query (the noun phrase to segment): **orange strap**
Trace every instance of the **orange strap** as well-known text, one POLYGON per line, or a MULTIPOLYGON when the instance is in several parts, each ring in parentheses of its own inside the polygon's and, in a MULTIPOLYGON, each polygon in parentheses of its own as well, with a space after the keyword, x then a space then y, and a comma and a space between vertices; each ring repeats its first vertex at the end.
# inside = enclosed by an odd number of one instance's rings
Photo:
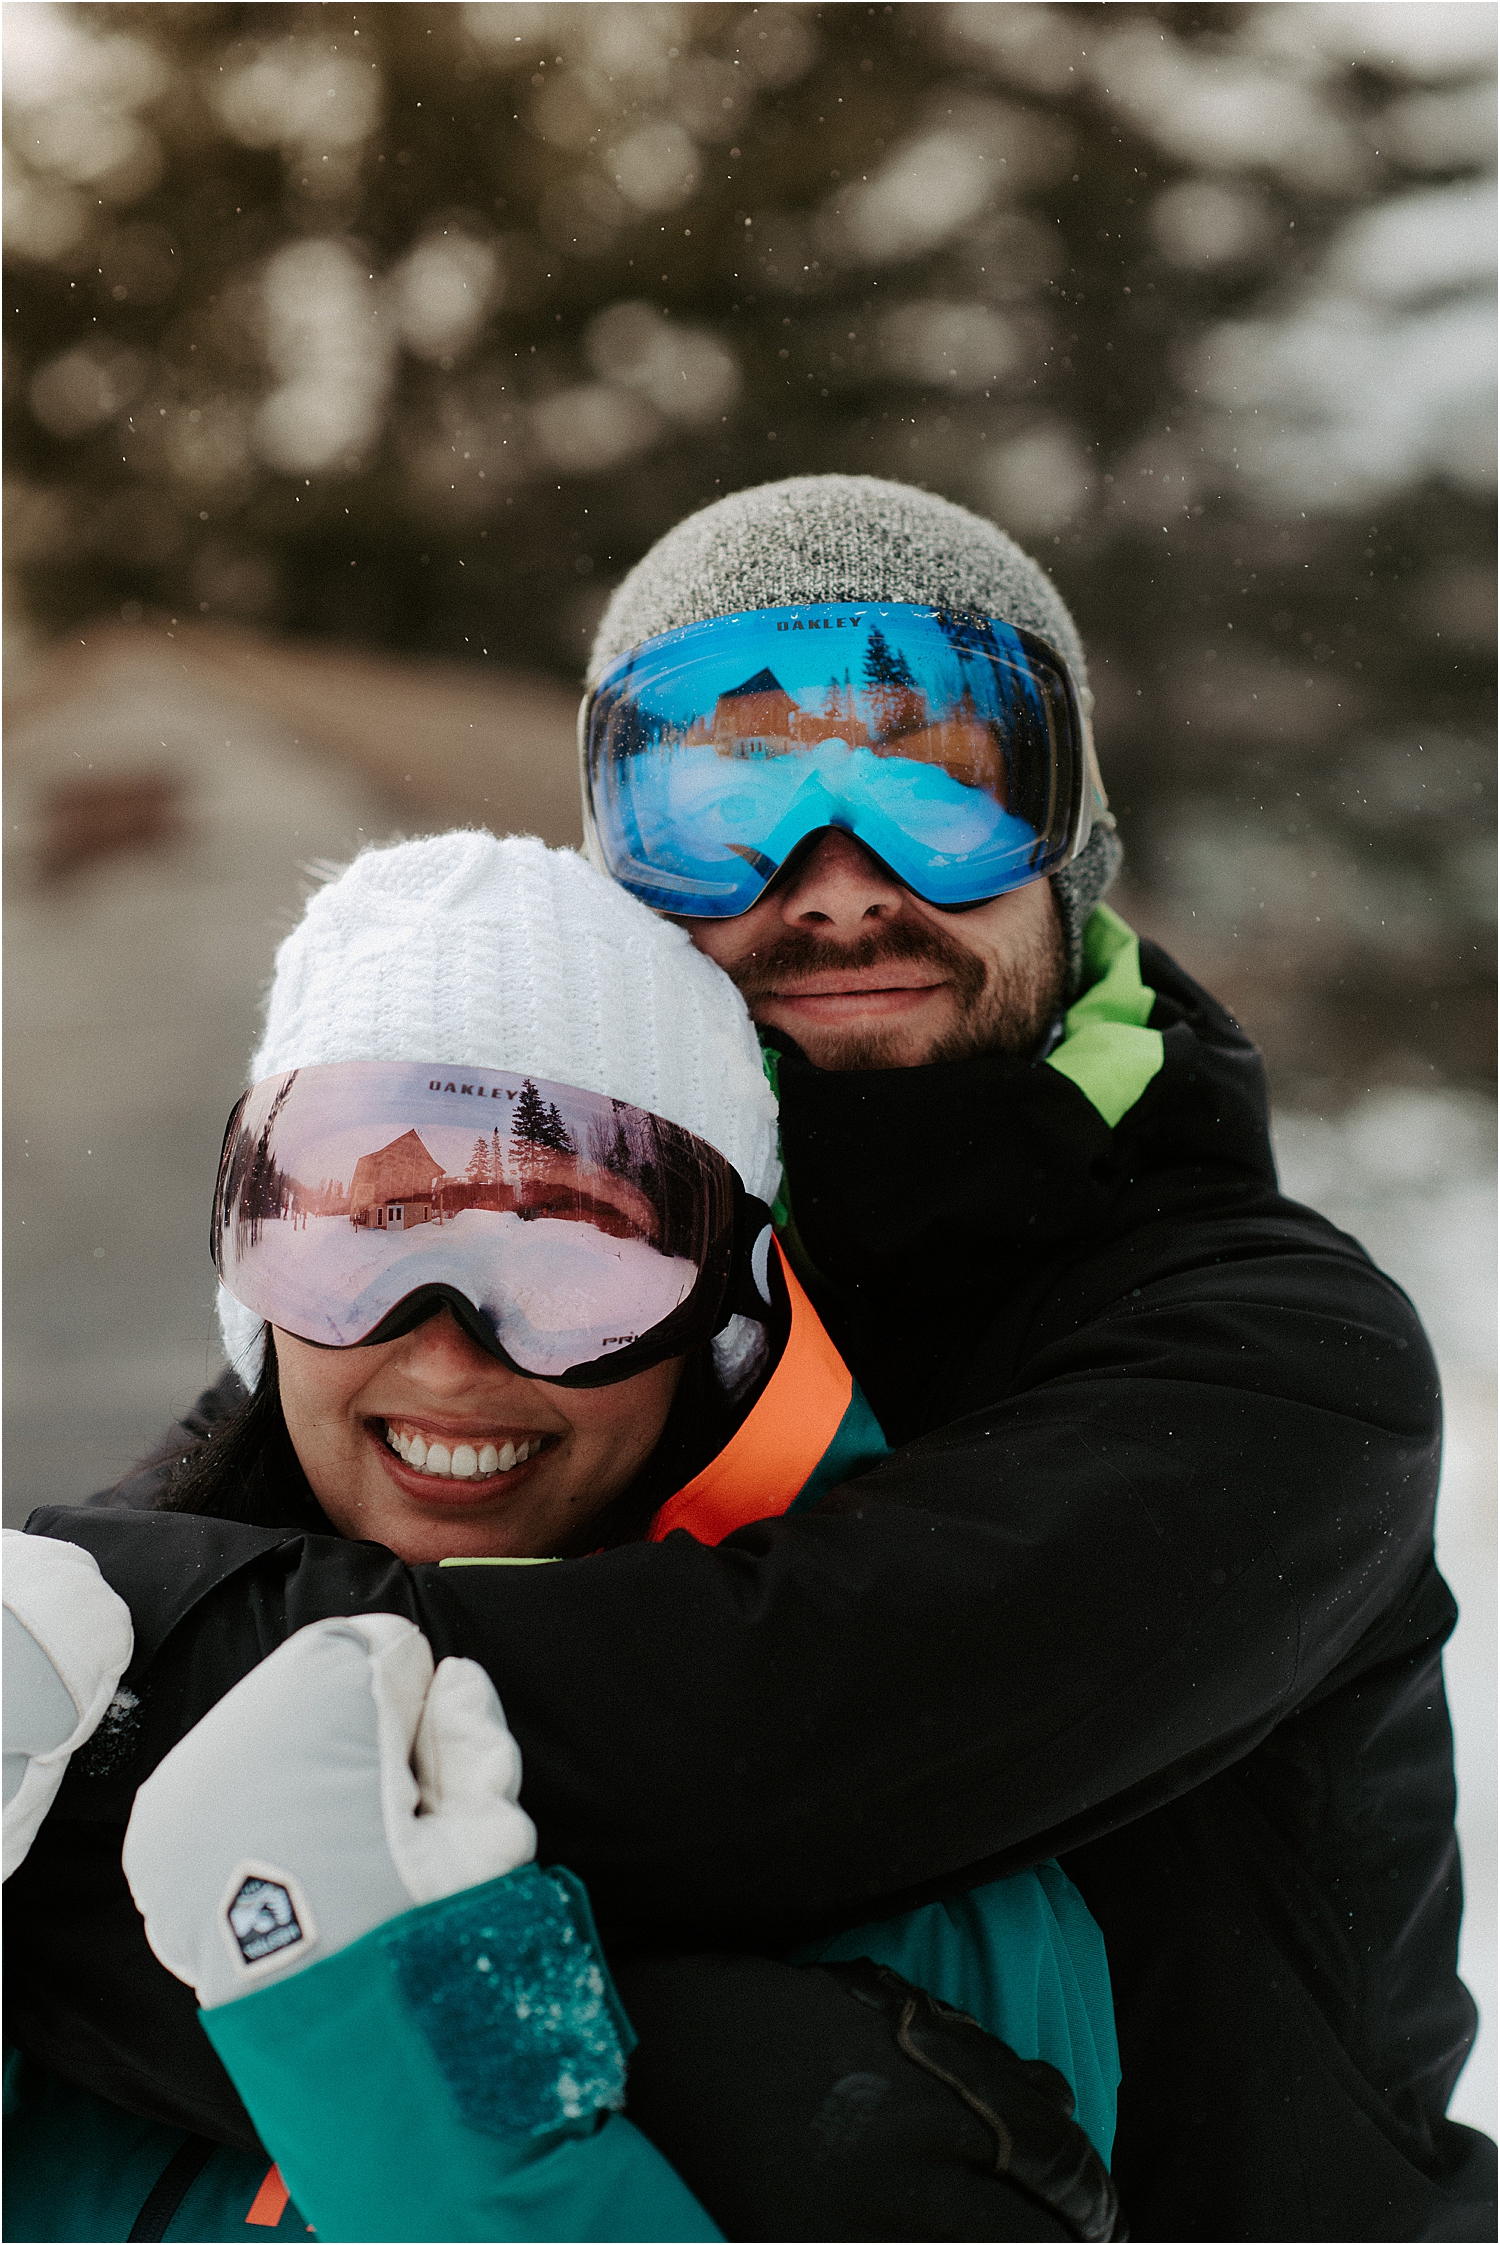
POLYGON ((648 1540, 661 1540, 674 1529, 684 1529, 704 1544, 715 1544, 749 1522, 783 1514, 791 1506, 833 1441, 852 1399, 852 1378, 801 1287, 778 1242, 775 1248, 790 1301, 791 1327, 781 1360, 759 1399, 726 1447, 691 1481, 664 1504, 651 1525, 648 1540))
POLYGON ((273 2164, 269 2169, 245 2217, 246 2225, 274 2228, 279 2224, 289 2199, 289 2191, 281 2176, 279 2167, 273 2164))

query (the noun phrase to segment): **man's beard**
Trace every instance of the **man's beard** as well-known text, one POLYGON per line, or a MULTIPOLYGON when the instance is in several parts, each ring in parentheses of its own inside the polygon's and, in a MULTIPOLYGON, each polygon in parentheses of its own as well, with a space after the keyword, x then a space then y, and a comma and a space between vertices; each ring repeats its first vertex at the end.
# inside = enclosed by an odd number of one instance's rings
MULTIPOLYGON (((780 990, 792 990, 804 978, 898 962, 932 964, 950 986, 956 1016, 951 1027, 915 1065, 957 1060, 987 1053, 1025 1059, 1035 1054, 1062 1009, 1066 990, 1066 961, 1055 902, 1043 925, 993 966, 930 921, 904 916, 853 945, 835 943, 804 930, 790 930, 775 943, 727 969, 752 1011, 780 990)), ((902 1026, 854 1023, 845 1031, 820 1030, 820 1066, 841 1071, 901 1066, 902 1026)))

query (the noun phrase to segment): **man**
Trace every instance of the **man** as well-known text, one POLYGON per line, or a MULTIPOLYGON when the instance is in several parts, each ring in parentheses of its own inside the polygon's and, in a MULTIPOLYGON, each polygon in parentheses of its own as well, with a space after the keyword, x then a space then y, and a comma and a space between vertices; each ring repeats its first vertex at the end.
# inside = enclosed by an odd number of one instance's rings
MULTIPOLYGON (((682 1538, 561 1568, 444 1573, 297 1533, 44 1511, 32 1525, 86 1543, 135 1610, 141 1728, 115 1769, 72 1776, 33 1854, 32 1906, 184 1727, 290 1628, 363 1607, 409 1612, 435 1646, 485 1661, 524 1750, 528 1806, 554 1853, 588 1880, 610 1946, 775 1947, 1059 1853, 1106 1934, 1125 2067, 1114 2172, 1138 2238, 1476 2237, 1493 2234, 1493 2146, 1442 2118, 1475 2018, 1454 1970, 1460 1895, 1440 1654, 1455 1612, 1432 1558, 1439 1411, 1434 1368, 1410 1305, 1347 1238, 1277 1194, 1258 1058, 1233 1021, 1162 954, 1097 905, 1118 857, 1093 768, 1083 650, 1056 589, 998 530, 939 499, 866 479, 812 478, 741 494, 680 525, 627 577, 604 618, 584 732, 592 850, 736 976, 776 1053, 787 1183, 784 1236, 898 1452, 819 1506, 707 1550, 682 1538)), ((88 2034, 96 1979, 70 2005, 72 2069, 126 2062, 88 2034)))

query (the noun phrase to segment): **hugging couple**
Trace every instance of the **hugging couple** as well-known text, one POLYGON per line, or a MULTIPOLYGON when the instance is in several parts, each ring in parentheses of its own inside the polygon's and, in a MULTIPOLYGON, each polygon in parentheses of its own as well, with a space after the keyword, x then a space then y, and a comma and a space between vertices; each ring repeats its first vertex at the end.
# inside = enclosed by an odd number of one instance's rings
POLYGON ((1451 1745, 1431 1685, 1452 1606, 1430 1560, 1436 1386, 1411 1308, 1346 1238, 1277 1194, 1257 1057, 1227 1014, 1099 901, 1120 860, 1093 753, 1083 649, 1055 588, 999 530, 943 500, 867 478, 815 477, 741 493, 680 524, 624 580, 601 623, 581 725, 587 856, 467 831, 368 852, 317 894, 278 954, 263 1036, 225 1138, 211 1225, 229 1370, 141 1473, 81 1509, 43 1508, 7 1546, 6 1741, 10 2235, 39 2237, 934 2238, 1336 2235, 1373 2193, 1402 2223, 1483 2204, 1485 2142, 1441 2117, 1473 2020, 1453 1967, 1451 1745), (1419 1997, 1332 2019, 1314 1887, 1349 1894, 1359 1942, 1392 1899, 1352 1842, 1391 1785, 1417 1803, 1399 1875, 1425 1883, 1398 1936, 1429 1966, 1419 1997), (1313 1830, 1285 1773, 1288 1741, 1312 1735, 1364 1760, 1367 1799, 1313 1830))

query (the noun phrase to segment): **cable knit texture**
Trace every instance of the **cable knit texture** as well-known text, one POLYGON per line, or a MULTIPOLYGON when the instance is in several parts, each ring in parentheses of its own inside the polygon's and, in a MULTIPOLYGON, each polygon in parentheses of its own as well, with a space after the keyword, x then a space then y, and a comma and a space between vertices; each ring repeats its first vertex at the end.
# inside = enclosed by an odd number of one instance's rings
MULTIPOLYGON (((1086 712, 1093 708, 1084 649, 1073 618, 1049 577, 1002 529, 960 505, 916 488, 872 477, 829 474, 760 485, 717 501, 669 530, 620 583, 602 616, 587 670, 591 689, 612 661, 648 639, 691 623, 776 606, 838 601, 899 601, 982 612, 1038 634, 1063 657, 1086 712)), ((1120 866, 1122 847, 1106 815, 1074 862, 1052 878, 1067 947, 1070 999, 1081 985, 1083 926, 1120 866)))
MULTIPOLYGON (((301 922, 278 950, 263 1036, 250 1066, 251 1083, 296 1067, 352 1060, 399 1060, 515 1070, 621 1099, 663 1116, 710 1142, 731 1162, 752 1194, 772 1201, 779 1181, 776 1110, 749 1015, 732 982, 674 924, 659 918, 569 850, 549 848, 537 838, 459 831, 365 853, 312 898, 301 922)), ((258 1370, 259 1320, 220 1289, 220 1322, 231 1363, 258 1370)))

